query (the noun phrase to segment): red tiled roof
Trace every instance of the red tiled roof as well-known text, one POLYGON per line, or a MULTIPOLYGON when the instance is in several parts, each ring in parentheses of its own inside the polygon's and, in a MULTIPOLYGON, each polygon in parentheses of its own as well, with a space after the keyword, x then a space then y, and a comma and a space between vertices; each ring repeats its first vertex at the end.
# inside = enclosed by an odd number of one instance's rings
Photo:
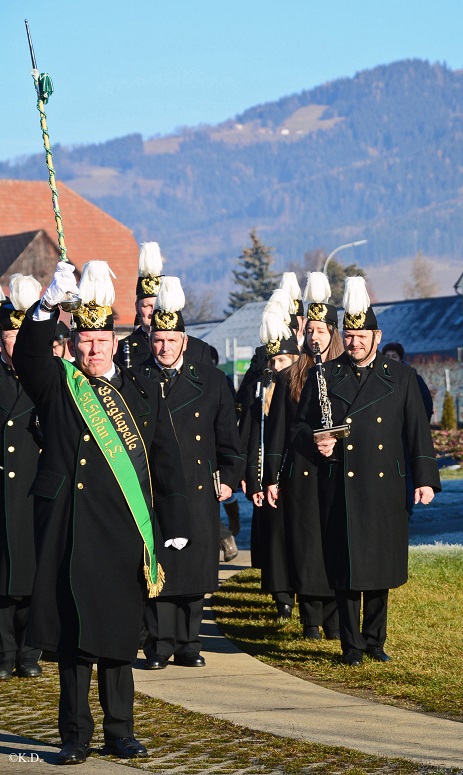
MULTIPOLYGON (((68 258, 81 272, 84 263, 93 259, 107 260, 117 278, 114 282, 116 293, 115 309, 118 325, 131 326, 134 318, 134 304, 138 265, 139 248, 131 230, 63 184, 58 182, 58 192, 68 258)), ((57 243, 57 235, 49 182, 0 179, 0 236, 42 229, 57 243)))

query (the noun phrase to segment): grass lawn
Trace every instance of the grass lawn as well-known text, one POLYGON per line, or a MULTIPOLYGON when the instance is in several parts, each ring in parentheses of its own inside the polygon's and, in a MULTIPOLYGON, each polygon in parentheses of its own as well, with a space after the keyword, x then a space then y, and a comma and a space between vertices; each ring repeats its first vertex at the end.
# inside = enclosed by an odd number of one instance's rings
POLYGON ((279 620, 271 597, 260 592, 259 570, 244 571, 222 586, 213 599, 213 607, 221 630, 243 650, 262 660, 301 677, 321 683, 326 686, 364 695, 404 707, 422 710, 463 721, 463 682, 462 673, 463 639, 463 547, 447 547, 427 549, 413 546, 410 551, 410 576, 407 585, 390 592, 387 650, 394 660, 384 665, 365 658, 362 668, 351 668, 341 663, 340 644, 335 641, 310 641, 302 637, 302 628, 295 610, 291 620, 279 620))

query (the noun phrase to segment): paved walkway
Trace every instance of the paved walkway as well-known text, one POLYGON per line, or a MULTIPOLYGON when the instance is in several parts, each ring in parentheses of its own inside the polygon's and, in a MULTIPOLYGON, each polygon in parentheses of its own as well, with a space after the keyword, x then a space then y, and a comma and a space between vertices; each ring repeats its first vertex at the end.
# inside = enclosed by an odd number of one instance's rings
MULTIPOLYGON (((207 661, 206 668, 194 669, 170 665, 163 671, 145 671, 140 658, 134 667, 136 690, 197 712, 215 716, 246 727, 287 737, 356 749, 370 754, 394 757, 405 757, 428 765, 454 767, 463 774, 463 724, 384 705, 321 687, 264 664, 241 651, 219 634, 210 610, 206 610, 202 630, 203 652, 207 661)), ((57 749, 49 744, 38 744, 10 734, 0 732, 0 772, 4 775, 26 775, 40 756, 40 775, 56 773, 54 762, 57 749)), ((133 773, 133 768, 90 757, 85 766, 85 771, 97 775, 133 773)), ((239 564, 221 566, 221 580, 249 565, 249 552, 243 551, 238 556, 239 564)))
MULTIPOLYGON (((142 661, 134 670, 136 690, 191 710, 215 716, 247 727, 280 735, 325 744, 353 748, 370 754, 394 757, 404 757, 427 764, 461 768, 463 774, 463 724, 385 705, 324 688, 267 665, 242 652, 221 635, 213 620, 212 611, 206 610, 202 632, 203 651, 207 664, 205 668, 193 669, 170 665, 163 671, 147 671, 142 669, 142 661)), ((221 567, 221 580, 249 565, 249 552, 243 551, 238 555, 239 565, 221 567)))

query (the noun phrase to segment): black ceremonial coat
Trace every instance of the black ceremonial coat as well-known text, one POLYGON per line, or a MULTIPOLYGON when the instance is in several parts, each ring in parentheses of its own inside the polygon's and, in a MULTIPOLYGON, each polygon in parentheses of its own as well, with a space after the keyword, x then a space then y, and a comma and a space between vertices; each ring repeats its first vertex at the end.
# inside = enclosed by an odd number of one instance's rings
POLYGON ((39 452, 39 436, 36 425, 36 414, 34 405, 23 389, 13 370, 0 360, 0 431, 1 435, 0 458, 0 595, 5 596, 22 597, 31 595, 35 571, 35 554, 33 508, 33 499, 28 497, 28 491, 35 477, 39 452))
MULTIPOLYGON (((47 650, 64 652, 78 648, 97 656, 130 661, 136 656, 147 588, 143 576, 143 542, 125 499, 106 460, 90 433, 69 392, 61 359, 54 357, 51 348, 56 320, 33 322, 30 309, 21 327, 14 350, 14 363, 23 385, 36 406, 44 439, 44 446, 31 492, 35 497, 35 513, 38 556, 27 639, 31 645, 47 650)), ((118 388, 134 418, 149 454, 156 517, 162 524, 165 537, 189 536, 188 511, 179 450, 168 412, 157 385, 122 369, 122 386, 118 388)))
POLYGON ((283 509, 288 573, 292 590, 298 593, 315 597, 329 597, 335 594, 329 585, 324 562, 318 494, 318 484, 317 467, 310 461, 296 450, 291 442, 291 427, 296 415, 297 405, 290 397, 286 370, 278 375, 268 417, 268 427, 264 461, 264 481, 266 486, 279 482, 280 489, 279 498, 283 509))
MULTIPOLYGON (((242 473, 242 460, 239 450, 239 442, 234 403, 224 373, 215 367, 204 363, 184 363, 179 374, 174 380, 170 389, 167 382, 164 386, 166 399, 180 446, 191 513, 191 543, 181 551, 163 547, 166 537, 161 524, 158 543, 160 561, 165 570, 167 581, 160 597, 170 596, 201 595, 216 590, 218 585, 220 508, 215 495, 212 475, 218 468, 221 482, 236 490, 242 473)), ((157 383, 162 381, 161 374, 152 357, 145 365, 144 373, 157 383)))
MULTIPOLYGON (((332 411, 333 425, 348 423, 351 435, 336 444, 337 463, 321 462, 319 466, 320 496, 323 525, 325 556, 330 584, 337 589, 372 590, 398 587, 406 582, 408 559, 408 515, 406 505, 406 481, 405 448, 409 451, 411 474, 415 488, 427 485, 440 490, 440 480, 428 422, 414 372, 410 367, 388 359, 378 353, 365 383, 361 387, 346 354, 326 363, 324 369, 332 411)), ((293 431, 297 448, 304 456, 312 457, 314 450, 312 429, 321 427, 316 371, 312 368, 302 394, 293 431)))
MULTIPOLYGON (((278 499, 276 508, 271 507, 265 497, 261 507, 253 506, 251 533, 251 550, 252 566, 261 568, 261 586, 263 591, 271 593, 292 591, 288 565, 285 533, 283 499, 278 499)), ((273 482, 265 479, 261 487, 260 478, 262 403, 261 398, 257 397, 242 418, 245 423, 248 416, 249 428, 246 462, 246 492, 248 497, 260 491, 273 482)), ((269 441, 269 416, 264 417, 264 459, 269 441)), ((275 399, 276 386, 271 399, 270 412, 275 399)))
MULTIPOLYGON (((140 325, 134 332, 127 337, 119 341, 115 359, 119 363, 126 365, 126 357, 124 353, 125 342, 129 342, 129 356, 130 362, 129 367, 138 372, 148 358, 149 359, 151 352, 149 335, 144 332, 140 325)), ((195 337, 189 336, 187 350, 184 354, 186 360, 191 361, 199 361, 211 364, 212 363, 210 346, 202 340, 195 337)))

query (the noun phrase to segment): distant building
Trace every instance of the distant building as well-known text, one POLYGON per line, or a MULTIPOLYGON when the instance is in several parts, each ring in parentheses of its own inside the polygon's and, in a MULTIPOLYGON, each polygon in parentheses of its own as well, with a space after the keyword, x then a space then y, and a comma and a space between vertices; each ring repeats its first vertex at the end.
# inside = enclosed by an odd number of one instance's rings
MULTIPOLYGON (((63 184, 58 182, 59 202, 69 260, 75 265, 79 275, 85 262, 94 259, 107 260, 116 277, 114 281, 116 293, 115 314, 117 326, 129 328, 133 325, 135 291, 138 266, 139 247, 131 230, 63 184)), ((33 274, 45 287, 52 274, 52 265, 59 256, 56 227, 50 191, 48 182, 0 179, 0 269, 2 286, 8 286, 8 276, 16 271, 33 274), (57 249, 53 258, 53 245, 57 249), (11 256, 11 265, 6 265, 11 256)))

